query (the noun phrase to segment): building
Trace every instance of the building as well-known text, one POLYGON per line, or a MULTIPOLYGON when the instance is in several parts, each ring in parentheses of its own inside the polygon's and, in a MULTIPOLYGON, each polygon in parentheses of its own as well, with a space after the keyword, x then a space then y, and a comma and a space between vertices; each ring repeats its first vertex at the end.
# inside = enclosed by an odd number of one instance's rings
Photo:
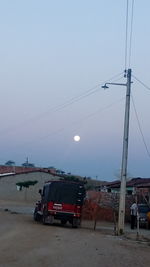
MULTIPOLYGON (((142 178, 139 177, 135 178, 130 179, 132 180, 127 181, 126 186, 126 195, 137 195, 140 202, 146 202, 150 203, 150 178, 142 178)), ((107 184, 96 187, 96 190, 102 192, 116 193, 116 194, 120 192, 120 184, 121 184, 120 180, 115 180, 117 181, 109 182, 107 184)))
POLYGON ((40 196, 38 192, 40 188, 42 188, 45 182, 51 180, 55 180, 60 179, 60 175, 59 177, 53 170, 45 168, 32 168, 24 167, 4 166, 0 166, 0 200, 23 201, 34 202, 38 200, 40 196), (24 187, 20 188, 16 185, 19 182, 26 182, 28 181, 36 181, 38 182, 34 185, 27 188, 24 187))

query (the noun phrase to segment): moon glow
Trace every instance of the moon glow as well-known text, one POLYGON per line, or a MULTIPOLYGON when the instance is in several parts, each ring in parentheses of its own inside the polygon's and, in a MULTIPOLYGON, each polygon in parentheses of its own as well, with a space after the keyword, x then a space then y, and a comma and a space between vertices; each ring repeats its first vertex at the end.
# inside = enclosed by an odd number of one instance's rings
POLYGON ((77 142, 81 141, 80 140, 80 136, 79 135, 75 135, 74 137, 74 141, 77 142))

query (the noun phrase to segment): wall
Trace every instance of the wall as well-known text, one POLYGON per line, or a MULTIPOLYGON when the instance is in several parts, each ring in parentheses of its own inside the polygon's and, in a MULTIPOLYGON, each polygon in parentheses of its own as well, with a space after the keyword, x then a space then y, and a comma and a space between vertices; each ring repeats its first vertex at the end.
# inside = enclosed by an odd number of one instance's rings
MULTIPOLYGON (((102 221, 100 220, 109 221, 114 221, 114 219, 118 220, 119 199, 119 194, 110 193, 104 192, 89 191, 88 190, 87 195, 83 208, 83 218, 89 220, 93 220, 102 221)), ((129 195, 129 197, 127 194, 126 199, 126 212, 125 210, 126 217, 126 221, 129 221, 130 219, 130 207, 133 202, 134 199, 133 196, 129 195)))
POLYGON ((38 192, 40 188, 42 188, 45 182, 45 181, 52 180, 58 180, 59 178, 54 176, 51 174, 43 172, 33 172, 29 173, 21 174, 7 176, 3 177, 0 178, 0 200, 4 200, 21 201, 34 202, 40 199, 40 196, 38 192), (21 192, 17 190, 16 182, 17 184, 17 182, 30 181, 28 180, 32 181, 36 180, 39 182, 33 186, 31 186, 28 188, 22 188, 21 192))

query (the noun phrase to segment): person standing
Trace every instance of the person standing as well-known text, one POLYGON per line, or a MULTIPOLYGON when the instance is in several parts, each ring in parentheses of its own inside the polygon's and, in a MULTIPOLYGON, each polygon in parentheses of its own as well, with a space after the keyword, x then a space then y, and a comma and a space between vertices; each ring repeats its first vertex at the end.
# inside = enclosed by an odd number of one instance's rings
POLYGON ((134 202, 131 206, 130 208, 131 212, 131 229, 134 229, 136 221, 137 216, 138 208, 137 204, 134 202))

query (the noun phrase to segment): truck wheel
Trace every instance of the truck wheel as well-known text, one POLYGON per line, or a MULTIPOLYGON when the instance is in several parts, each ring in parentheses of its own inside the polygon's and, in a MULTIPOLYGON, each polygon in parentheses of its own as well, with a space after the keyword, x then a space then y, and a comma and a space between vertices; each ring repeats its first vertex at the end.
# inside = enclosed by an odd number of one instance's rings
POLYGON ((47 223, 47 216, 45 211, 43 211, 42 221, 45 226, 47 223))
POLYGON ((73 228, 77 228, 79 226, 80 222, 80 220, 76 218, 73 218, 72 222, 72 226, 73 228))
POLYGON ((36 207, 34 211, 33 217, 35 221, 40 221, 41 219, 41 217, 38 213, 38 211, 36 207))
POLYGON ((63 224, 64 226, 67 222, 67 220, 63 219, 61 221, 62 226, 63 224))

